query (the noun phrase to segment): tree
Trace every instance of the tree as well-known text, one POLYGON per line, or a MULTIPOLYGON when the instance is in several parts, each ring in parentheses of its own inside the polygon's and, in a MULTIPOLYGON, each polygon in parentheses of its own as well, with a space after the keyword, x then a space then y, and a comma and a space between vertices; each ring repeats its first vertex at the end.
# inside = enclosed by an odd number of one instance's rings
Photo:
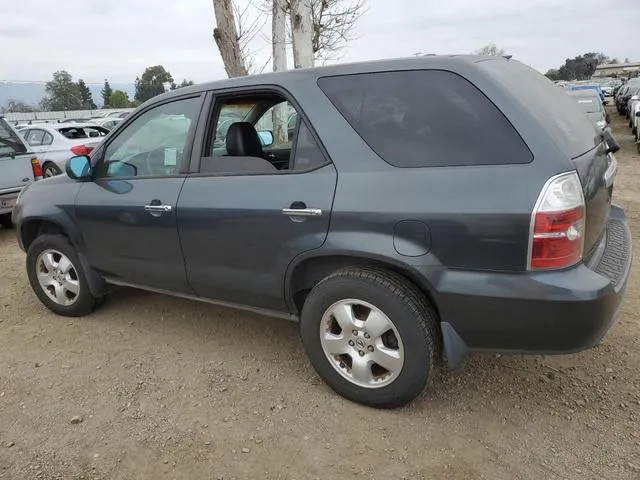
POLYGON ((213 36, 223 61, 226 73, 230 78, 248 75, 248 70, 245 58, 241 48, 240 41, 242 37, 239 33, 239 29, 236 25, 236 17, 233 12, 238 10, 232 0, 213 0, 214 13, 215 17, 216 25, 213 32, 213 36))
POLYGON ((336 58, 335 54, 345 47, 347 43, 354 38, 353 29, 356 23, 365 12, 364 0, 311 0, 312 20, 313 33, 312 38, 312 45, 315 59, 321 61, 336 58))
POLYGON ((194 85, 194 84, 193 80, 188 80, 184 79, 181 83, 177 85, 174 83, 173 82, 170 89, 172 90, 175 90, 181 88, 194 85))
POLYGON ((294 68, 303 68, 312 67, 314 63, 312 17, 311 0, 290 0, 290 16, 292 37, 294 64, 294 68))
MULTIPOLYGON (((272 46, 273 68, 273 72, 283 71, 287 70, 286 43, 286 0, 273 0, 272 13, 272 46)), ((280 145, 286 144, 288 140, 287 119, 287 111, 286 107, 283 103, 275 106, 272 116, 274 143, 280 145)))
POLYGON ((20 101, 13 99, 11 99, 0 109, 1 113, 28 113, 37 111, 36 107, 30 105, 22 101, 20 101))
POLYGON ((91 92, 83 80, 79 79, 77 83, 78 90, 79 90, 82 102, 83 109, 89 110, 93 110, 97 108, 95 103, 93 101, 91 92))
POLYGON ((549 69, 545 75, 546 76, 551 80, 556 81, 554 80, 558 80, 562 79, 559 77, 559 71, 556 69, 549 69))
POLYGON ((497 47, 495 43, 490 43, 475 51, 474 54, 482 56, 501 56, 505 55, 505 50, 497 47))
POLYGON ((136 78, 135 85, 135 99, 141 102, 144 102, 155 96, 165 92, 165 83, 173 84, 173 79, 170 73, 165 70, 163 66, 157 65, 146 69, 140 78, 136 78))
POLYGON ((46 96, 41 102, 41 106, 43 110, 57 111, 76 110, 81 110, 83 106, 82 98, 77 84, 72 81, 72 76, 67 72, 62 70, 54 73, 51 81, 46 83, 45 88, 46 96))
POLYGON ((103 103, 103 108, 108 106, 110 97, 113 92, 113 91, 107 79, 105 79, 104 86, 101 92, 103 103))
POLYGON ((123 91, 119 90, 114 90, 110 96, 107 106, 111 108, 127 108, 130 106, 130 102, 127 93, 123 91))

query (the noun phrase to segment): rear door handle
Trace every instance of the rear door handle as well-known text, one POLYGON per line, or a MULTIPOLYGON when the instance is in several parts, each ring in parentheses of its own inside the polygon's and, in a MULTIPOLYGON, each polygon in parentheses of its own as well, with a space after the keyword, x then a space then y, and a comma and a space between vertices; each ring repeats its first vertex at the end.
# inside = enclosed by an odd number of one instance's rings
POLYGON ((315 217, 322 216, 322 210, 317 208, 282 208, 282 213, 287 216, 315 217))

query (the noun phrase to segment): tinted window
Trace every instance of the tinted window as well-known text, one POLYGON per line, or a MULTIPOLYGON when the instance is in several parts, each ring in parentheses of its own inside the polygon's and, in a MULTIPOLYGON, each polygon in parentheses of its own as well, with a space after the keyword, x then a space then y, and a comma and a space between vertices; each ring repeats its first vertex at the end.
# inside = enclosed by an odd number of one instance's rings
POLYGON ((319 167, 327 163, 311 132, 304 122, 302 122, 299 129, 294 159, 294 170, 306 170, 319 167))
POLYGON ((451 72, 435 71, 407 71, 361 74, 321 78, 317 83, 344 117, 378 155, 391 164, 398 167, 413 167, 529 163, 533 157, 517 132, 504 116, 478 89, 465 79, 451 72))

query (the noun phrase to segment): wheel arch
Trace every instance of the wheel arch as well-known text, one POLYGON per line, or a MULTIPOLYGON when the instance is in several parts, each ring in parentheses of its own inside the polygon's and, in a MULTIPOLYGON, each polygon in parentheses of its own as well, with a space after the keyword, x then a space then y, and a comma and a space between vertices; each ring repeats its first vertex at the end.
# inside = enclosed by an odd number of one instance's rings
POLYGON ((285 299, 290 310, 299 315, 307 295, 314 285, 327 276, 334 272, 343 268, 362 266, 372 266, 393 272, 404 277, 417 287, 425 296, 440 317, 438 307, 435 299, 434 290, 431 284, 411 266, 387 257, 361 252, 333 252, 308 256, 298 259, 291 264, 287 271, 285 282, 285 299))

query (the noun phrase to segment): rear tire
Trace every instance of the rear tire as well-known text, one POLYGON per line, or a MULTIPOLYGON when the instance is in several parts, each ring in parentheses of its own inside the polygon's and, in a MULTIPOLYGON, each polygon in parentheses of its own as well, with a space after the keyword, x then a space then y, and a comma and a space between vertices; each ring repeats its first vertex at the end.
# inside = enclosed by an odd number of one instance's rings
POLYGON ((62 174, 62 172, 58 166, 55 163, 51 162, 46 162, 43 167, 43 178, 48 178, 54 176, 56 176, 62 174))
POLYGON ((436 313, 423 294, 405 278, 392 272, 372 267, 356 267, 340 270, 320 281, 310 292, 303 306, 300 325, 302 341, 312 364, 317 372, 332 389, 347 399, 376 408, 395 408, 409 403, 424 389, 432 375, 440 349, 440 338, 436 313))
POLYGON ((0 215, 0 226, 5 229, 11 229, 13 226, 11 215, 10 213, 8 214, 4 214, 0 215))
POLYGON ((54 313, 64 316, 76 317, 88 315, 101 302, 91 293, 82 264, 74 248, 66 236, 55 234, 45 234, 37 237, 31 244, 28 250, 26 262, 28 277, 33 290, 43 304, 54 313))

